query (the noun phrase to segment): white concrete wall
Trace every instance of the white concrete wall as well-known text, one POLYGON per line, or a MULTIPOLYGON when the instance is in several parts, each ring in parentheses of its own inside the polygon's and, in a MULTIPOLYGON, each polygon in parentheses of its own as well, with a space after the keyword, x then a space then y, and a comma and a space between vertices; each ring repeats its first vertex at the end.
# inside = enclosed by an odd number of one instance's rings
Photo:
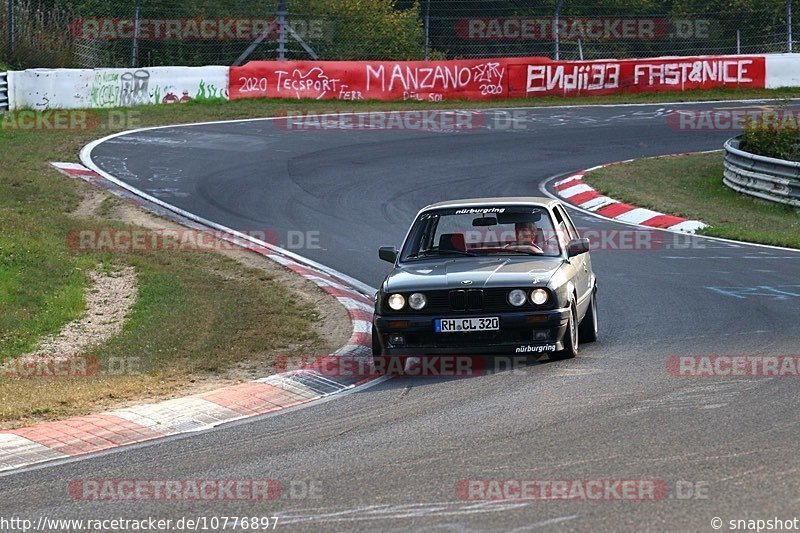
POLYGON ((91 108, 114 107, 160 103, 178 103, 182 101, 218 97, 227 98, 229 68, 222 66, 201 67, 156 67, 137 69, 33 69, 9 73, 11 100, 15 108, 49 109, 62 108, 91 108))
POLYGON ((793 87, 800 87, 800 54, 788 54, 770 54, 765 56, 766 60, 766 88, 793 87))

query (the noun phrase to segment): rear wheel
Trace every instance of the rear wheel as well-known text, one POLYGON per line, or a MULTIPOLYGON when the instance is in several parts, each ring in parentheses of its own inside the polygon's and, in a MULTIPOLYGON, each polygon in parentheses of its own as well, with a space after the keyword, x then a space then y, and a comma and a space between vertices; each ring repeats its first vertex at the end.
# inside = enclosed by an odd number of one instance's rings
POLYGON ((596 291, 593 291, 588 309, 579 327, 579 335, 581 342, 588 343, 594 342, 597 340, 598 328, 596 291))
POLYGON ((548 357, 552 360, 561 360, 574 358, 578 354, 579 348, 579 340, 577 321, 577 311, 575 303, 573 302, 570 307, 570 315, 569 320, 563 341, 564 349, 558 352, 551 353, 548 357))

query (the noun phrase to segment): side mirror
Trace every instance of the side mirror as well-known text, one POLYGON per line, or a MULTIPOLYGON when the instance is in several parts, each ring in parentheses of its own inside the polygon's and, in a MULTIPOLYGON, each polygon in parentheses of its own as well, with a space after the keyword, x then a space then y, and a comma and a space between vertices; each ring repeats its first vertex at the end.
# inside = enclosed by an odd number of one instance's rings
POLYGON ((567 253, 568 257, 572 257, 586 253, 590 251, 590 242, 588 238, 582 238, 570 241, 567 245, 567 253))
POLYGON ((395 247, 391 246, 385 246, 379 248, 378 255, 380 259, 391 263, 395 263, 398 255, 398 251, 395 247))

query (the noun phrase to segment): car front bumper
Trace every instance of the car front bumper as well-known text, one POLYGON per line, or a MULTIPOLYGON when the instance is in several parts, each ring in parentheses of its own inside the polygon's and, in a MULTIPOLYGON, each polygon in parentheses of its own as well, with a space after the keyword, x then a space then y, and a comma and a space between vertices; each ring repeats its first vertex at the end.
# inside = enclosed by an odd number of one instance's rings
POLYGON ((430 355, 451 354, 468 355, 491 354, 523 354, 527 355, 544 354, 563 350, 562 340, 567 328, 570 312, 569 308, 547 310, 511 312, 488 312, 464 314, 421 315, 417 314, 375 315, 373 325, 378 336, 384 355, 430 355), (450 319, 499 317, 499 330, 493 331, 442 333, 435 333, 434 321, 441 318, 450 319), (536 339, 535 334, 543 335, 546 331, 547 339, 536 339), (402 336, 402 342, 397 342, 396 336, 402 336))

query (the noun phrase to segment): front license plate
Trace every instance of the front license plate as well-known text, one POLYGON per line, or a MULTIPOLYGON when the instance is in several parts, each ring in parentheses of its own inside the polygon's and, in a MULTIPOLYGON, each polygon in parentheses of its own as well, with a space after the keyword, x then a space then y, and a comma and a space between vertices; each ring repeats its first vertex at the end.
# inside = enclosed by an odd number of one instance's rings
POLYGON ((436 319, 434 322, 435 332, 440 333, 465 332, 486 331, 499 330, 499 317, 486 317, 484 318, 443 319, 436 319))

